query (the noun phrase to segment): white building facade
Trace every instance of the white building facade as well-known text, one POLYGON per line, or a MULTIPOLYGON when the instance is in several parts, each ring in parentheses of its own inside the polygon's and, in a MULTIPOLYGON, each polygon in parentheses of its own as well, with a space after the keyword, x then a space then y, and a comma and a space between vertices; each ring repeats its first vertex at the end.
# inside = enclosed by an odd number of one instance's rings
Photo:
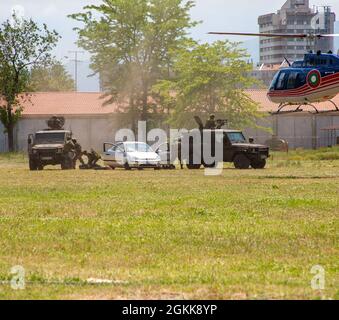
MULTIPOLYGON (((260 33, 287 33, 292 34, 296 33, 330 34, 334 33, 334 29, 336 17, 329 6, 310 8, 309 0, 287 0, 280 10, 275 13, 260 16, 258 19, 260 33)), ((334 50, 334 42, 333 38, 319 39, 318 40, 282 38, 268 38, 260 37, 260 64, 280 64, 284 61, 285 57, 291 61, 299 60, 303 60, 304 54, 312 49, 314 51, 319 50, 326 52, 334 50)))

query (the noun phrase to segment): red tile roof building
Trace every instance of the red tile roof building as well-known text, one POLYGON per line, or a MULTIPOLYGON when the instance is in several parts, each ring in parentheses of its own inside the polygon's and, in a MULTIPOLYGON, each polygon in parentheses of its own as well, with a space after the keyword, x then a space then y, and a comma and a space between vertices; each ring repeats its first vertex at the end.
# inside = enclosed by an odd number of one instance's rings
MULTIPOLYGON (((26 150, 28 134, 46 128, 46 120, 53 115, 60 115, 65 116, 66 120, 65 128, 73 131, 86 150, 92 147, 98 150, 102 150, 102 143, 108 141, 114 141, 115 134, 119 129, 130 127, 130 119, 122 113, 117 112, 122 110, 116 103, 104 105, 108 98, 103 98, 103 93, 86 93, 63 92, 59 93, 32 93, 30 99, 22 103, 24 107, 23 115, 16 127, 15 131, 17 150, 26 150)), ((275 132, 279 137, 288 141, 291 148, 312 148, 323 146, 327 146, 329 141, 327 132, 321 129, 339 125, 339 113, 322 113, 317 115, 307 112, 285 114, 281 116, 270 116, 259 122, 259 126, 271 128, 271 132, 260 129, 248 129, 244 131, 247 136, 253 136, 258 143, 264 143, 275 132)), ((265 90, 248 90, 247 94, 259 104, 261 110, 266 113, 277 110, 277 106, 269 101, 265 90)), ((3 128, 0 122, 0 152, 6 151, 7 137, 3 132, 3 128)), ((316 105, 320 111, 333 110, 333 106, 329 103, 321 103, 316 105)), ((333 101, 339 106, 339 94, 333 101)), ((337 137, 333 137, 334 144, 337 137)))
MULTIPOLYGON (((86 93, 64 92, 51 92, 49 93, 32 93, 30 100, 23 103, 24 109, 23 116, 54 115, 103 115, 116 113, 119 109, 117 104, 103 105, 107 98, 104 98, 102 93, 86 93)), ((261 111, 266 112, 271 112, 277 110, 277 105, 269 101, 266 94, 267 90, 246 90, 247 94, 255 101, 259 103, 261 111)), ((322 103, 315 105, 321 110, 333 109, 330 103, 322 103)), ((334 100, 339 107, 339 94, 334 100)))

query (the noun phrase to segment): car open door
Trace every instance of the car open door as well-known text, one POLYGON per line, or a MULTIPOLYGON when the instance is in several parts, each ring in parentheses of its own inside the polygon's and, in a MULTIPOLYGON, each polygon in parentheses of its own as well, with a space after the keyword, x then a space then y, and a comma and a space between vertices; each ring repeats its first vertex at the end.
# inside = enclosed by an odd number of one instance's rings
POLYGON ((114 154, 113 149, 117 146, 113 143, 111 143, 107 142, 103 144, 103 150, 102 159, 106 165, 111 166, 113 163, 114 165, 114 154))
POLYGON ((108 142, 105 142, 103 145, 103 152, 105 153, 114 146, 116 145, 116 144, 108 142))
POLYGON ((125 155, 122 142, 118 144, 108 143, 104 143, 104 152, 102 156, 102 160, 106 163, 105 164, 112 167, 123 166, 124 162, 124 155, 125 155))

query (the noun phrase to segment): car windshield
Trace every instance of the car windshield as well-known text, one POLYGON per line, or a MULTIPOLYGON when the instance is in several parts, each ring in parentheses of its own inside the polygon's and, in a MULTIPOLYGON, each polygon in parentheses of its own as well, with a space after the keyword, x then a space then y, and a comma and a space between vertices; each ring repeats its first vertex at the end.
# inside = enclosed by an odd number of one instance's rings
POLYGON ((59 133, 37 133, 35 137, 35 144, 43 144, 45 143, 60 144, 64 143, 65 139, 65 133, 61 132, 59 133))
POLYGON ((245 143, 246 141, 245 137, 244 136, 241 132, 233 132, 231 133, 227 133, 227 135, 229 139, 231 142, 232 143, 245 143))
POLYGON ((125 144, 126 152, 153 152, 152 148, 145 143, 127 143, 125 144))

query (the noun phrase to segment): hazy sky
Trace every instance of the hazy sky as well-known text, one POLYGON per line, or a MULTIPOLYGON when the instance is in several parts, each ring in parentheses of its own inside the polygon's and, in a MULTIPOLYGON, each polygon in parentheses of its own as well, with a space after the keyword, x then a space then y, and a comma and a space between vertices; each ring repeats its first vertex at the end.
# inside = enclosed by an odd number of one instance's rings
MULTIPOLYGON (((196 0, 196 6, 192 11, 192 17, 196 20, 203 20, 203 23, 197 27, 191 32, 194 38, 205 41, 213 41, 217 39, 215 36, 206 35, 208 31, 233 31, 254 32, 258 31, 257 19, 259 15, 274 12, 282 6, 285 0, 196 0)), ((15 7, 27 17, 31 17, 40 23, 45 22, 51 28, 55 29, 61 34, 62 38, 55 53, 58 59, 63 59, 66 64, 67 60, 64 56, 69 56, 69 50, 76 49, 75 41, 77 37, 75 32, 71 29, 77 24, 66 16, 69 14, 81 11, 82 7, 89 4, 96 4, 102 2, 99 0, 0 0, 0 22, 9 17, 13 7, 15 7)), ((326 4, 331 5, 334 11, 338 13, 338 21, 339 19, 339 0, 326 0, 326 4)), ((324 0, 311 0, 311 5, 319 5, 324 4, 324 0)), ((85 61, 89 61, 89 56, 86 54, 79 57, 85 61)), ((247 39, 232 37, 231 40, 238 41, 246 41, 247 39)), ((83 68, 87 67, 85 62, 83 68)))

